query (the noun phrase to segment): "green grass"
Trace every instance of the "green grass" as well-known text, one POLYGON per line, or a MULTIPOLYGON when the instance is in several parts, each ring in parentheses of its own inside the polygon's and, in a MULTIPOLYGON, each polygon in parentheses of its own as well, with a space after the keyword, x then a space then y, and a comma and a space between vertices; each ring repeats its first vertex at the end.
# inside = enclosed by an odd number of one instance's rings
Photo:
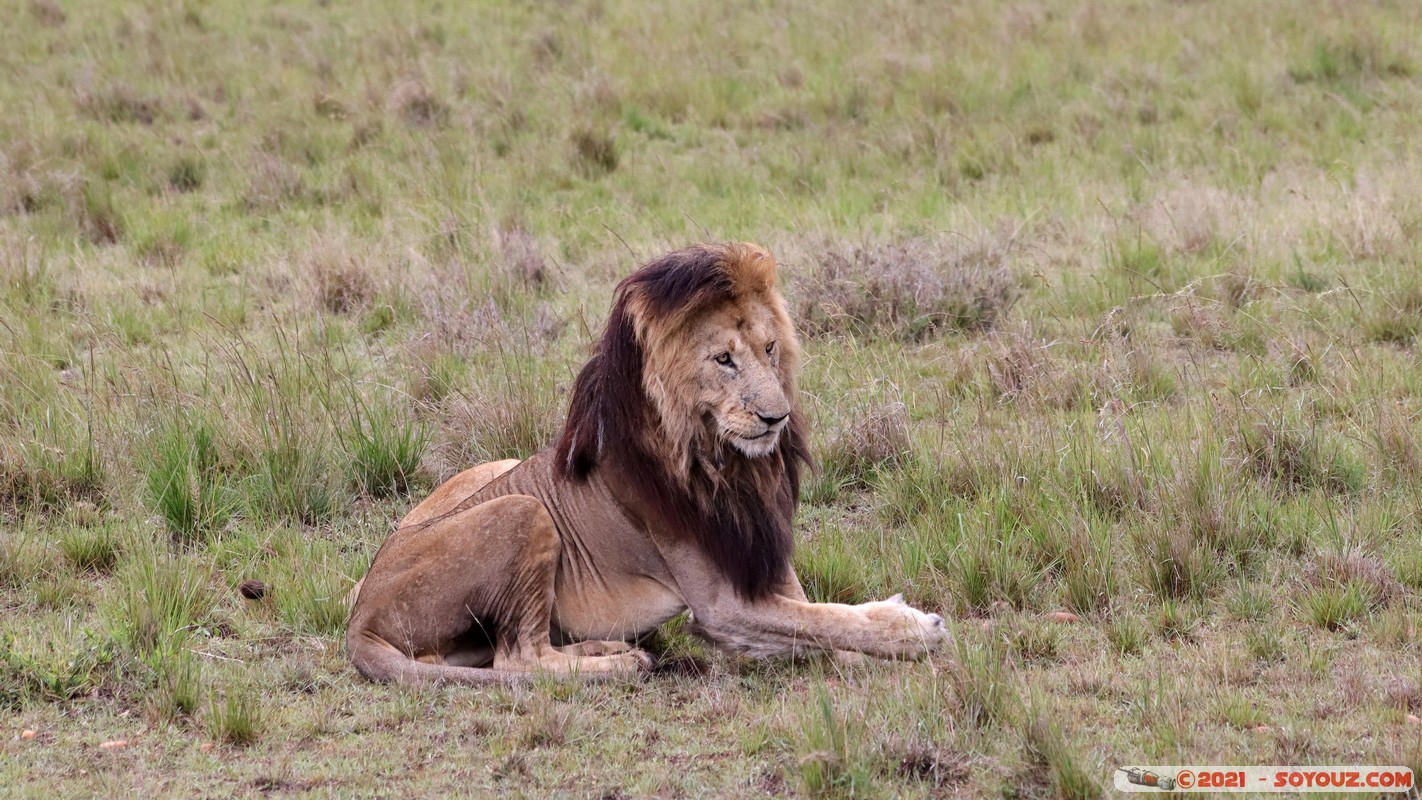
POLYGON ((147 491, 150 504, 166 523, 175 539, 186 541, 204 538, 223 526, 232 514, 234 502, 213 431, 201 422, 194 427, 183 422, 175 424, 152 445, 154 455, 147 472, 147 491))
POLYGON ((818 713, 808 720, 800 747, 799 764, 799 775, 805 794, 814 797, 857 797, 865 794, 872 779, 868 765, 864 763, 862 743, 863 731, 850 714, 837 713, 828 694, 822 693, 815 698, 814 706, 818 713))
POLYGON ((0 762, 0 782, 20 795, 297 793, 636 796, 1095 796, 1120 763, 1418 762, 1417 738, 1388 687, 1417 684, 1422 578, 1415 526, 1422 438, 1422 163, 1414 143, 1422 121, 1422 10, 1410 3, 1264 2, 960 4, 749 4, 307 4, 259 9, 227 0, 143 5, 26 0, 0 12, 0 350, 0 725, 39 733, 0 762), (713 652, 674 625, 658 638, 685 669, 634 686, 400 690, 361 682, 343 656, 344 599, 395 521, 439 482, 479 461, 532 454, 552 440, 618 279, 652 256, 698 239, 757 241, 774 251, 807 354, 800 384, 820 470, 807 478, 795 564, 813 598, 853 603, 894 594, 948 617, 955 644, 923 663, 852 665, 826 659, 758 665, 713 652), (236 591, 251 579, 267 587, 258 601, 236 591))
POLYGON ((104 525, 97 528, 75 527, 59 532, 59 546, 65 557, 76 570, 100 573, 109 571, 116 563, 120 554, 120 545, 116 531, 112 526, 104 525))
POLYGON ((266 707, 259 691, 250 687, 233 687, 220 699, 213 699, 207 710, 208 732, 214 739, 231 745, 242 746, 250 745, 257 741, 262 732, 265 719, 266 707))

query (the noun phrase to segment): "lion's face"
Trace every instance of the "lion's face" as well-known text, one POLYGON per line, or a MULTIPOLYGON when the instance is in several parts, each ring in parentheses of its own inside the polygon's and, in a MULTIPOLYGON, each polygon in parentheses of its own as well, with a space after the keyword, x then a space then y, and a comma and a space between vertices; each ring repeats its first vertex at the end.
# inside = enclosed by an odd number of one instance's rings
POLYGON ((783 309, 758 297, 717 307, 696 316, 654 350, 653 360, 660 362, 648 370, 647 388, 656 406, 661 410, 663 427, 678 440, 690 442, 701 434, 735 448, 749 458, 758 458, 774 452, 791 418, 794 363, 798 356, 797 344, 783 309))
POLYGON ((694 382, 698 409, 714 423, 716 436, 750 457, 760 457, 773 452, 789 420, 791 406, 783 384, 780 369, 786 336, 767 309, 755 303, 747 308, 725 308, 705 315, 691 328, 690 357, 695 359, 696 371, 694 382))

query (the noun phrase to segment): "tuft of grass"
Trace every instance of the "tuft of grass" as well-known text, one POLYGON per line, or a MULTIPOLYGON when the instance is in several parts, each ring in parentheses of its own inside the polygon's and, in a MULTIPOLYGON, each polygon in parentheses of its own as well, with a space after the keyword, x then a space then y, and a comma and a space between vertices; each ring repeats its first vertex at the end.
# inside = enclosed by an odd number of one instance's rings
POLYGON ((974 532, 966 534, 942 566, 952 590, 963 610, 970 613, 983 613, 995 602, 1005 602, 1017 610, 1028 606, 1033 586, 1037 584, 1039 578, 1010 535, 1000 540, 974 532))
POLYGON ((345 603, 345 595, 349 591, 348 570, 329 543, 309 537, 299 530, 289 530, 274 537, 271 546, 276 554, 266 565, 268 583, 273 587, 270 596, 279 620, 293 632, 320 636, 335 636, 344 630, 349 610, 345 603))
POLYGON ((615 138, 610 132, 584 128, 575 132, 571 138, 573 166, 585 177, 594 178, 606 175, 616 170, 620 162, 619 149, 615 138))
POLYGON ((417 78, 407 78, 395 84, 390 93, 389 106, 405 124, 414 127, 425 127, 442 124, 448 120, 450 108, 424 81, 417 78))
POLYGON ((252 212, 280 210, 304 200, 309 196, 309 190, 301 170, 278 154, 260 150, 253 154, 246 170, 247 187, 242 199, 245 208, 252 212))
POLYGON ((103 180, 86 180, 81 186, 75 202, 72 217, 85 237, 94 244, 103 245, 115 244, 123 238, 125 231, 125 224, 109 183, 103 180))
POLYGON ((808 597, 815 602, 833 602, 853 605, 869 601, 871 593, 865 579, 869 571, 861 554, 862 546, 854 541, 847 530, 835 526, 827 529, 811 543, 798 547, 795 554, 795 570, 808 597))
POLYGON ((1020 663, 1041 662, 1049 662, 1057 660, 1061 646, 1061 627, 1055 623, 1019 618, 1009 627, 1005 639, 1009 651, 1020 663))
POLYGON ((28 442, 15 446, 0 443, 0 514, 21 515, 33 512, 48 514, 65 511, 80 504, 101 505, 105 502, 104 493, 107 479, 102 462, 92 445, 57 451, 39 442, 28 442))
POLYGON ((1342 583, 1329 583, 1304 589, 1299 602, 1304 617, 1315 626, 1332 631, 1343 631, 1367 615, 1377 601, 1372 589, 1366 584, 1354 581, 1347 581, 1342 583))
POLYGON ((181 193, 193 192, 202 187, 206 174, 206 167, 203 161, 197 156, 184 154, 175 159, 168 167, 166 174, 168 186, 175 191, 181 193))
POLYGON ((1084 406, 1090 394, 1084 374, 1066 364, 1052 353, 1052 343, 1040 337, 1029 322, 1008 331, 995 331, 983 343, 986 352, 984 357, 985 393, 1002 403, 1020 405, 1026 408, 1042 408, 1070 410, 1084 406))
POLYGON ((1422 632, 1422 624, 1415 615, 1395 605, 1373 615, 1371 631, 1373 638, 1382 646, 1415 650, 1418 642, 1422 640, 1419 636, 1422 632))
POLYGON ((1113 617, 1108 623, 1105 631, 1107 640, 1114 651, 1120 656, 1139 655, 1150 641, 1150 632, 1141 617, 1131 614, 1122 614, 1113 617))
POLYGON ((557 747, 565 744, 573 732, 579 718, 578 708, 573 704, 548 697, 541 697, 524 712, 524 724, 518 736, 518 742, 524 748, 557 747))
POLYGON ((1397 579, 1403 585, 1414 590, 1422 589, 1422 550, 1406 548, 1392 559, 1391 568, 1397 579))
POLYGON ((354 314, 364 310, 369 304, 374 293, 374 284, 367 271, 354 259, 341 259, 324 254, 313 262, 312 273, 316 287, 319 305, 328 312, 339 314, 354 314))
POLYGON ((310 525, 329 519, 343 501, 341 489, 338 485, 339 471, 327 456, 323 442, 272 441, 255 456, 255 473, 248 478, 247 506, 253 514, 287 519, 310 525))
POLYGON ((496 237, 500 271, 513 285, 536 289, 540 289, 551 282, 552 274, 548 261, 534 236, 518 224, 509 224, 498 227, 496 237))
POLYGON ((1160 277, 1166 265, 1166 254, 1162 247, 1148 235, 1138 230, 1134 236, 1121 235, 1111 245, 1107 254, 1107 263, 1110 268, 1129 277, 1132 286, 1139 280, 1144 285, 1150 285, 1153 279, 1160 277))
POLYGON ((1254 624, 1246 631, 1245 640, 1246 649, 1251 657, 1261 662, 1270 663, 1284 660, 1284 643, 1283 638, 1276 628, 1271 624, 1254 624))
POLYGON ((837 713, 829 693, 822 688, 817 694, 812 712, 804 722, 797 763, 799 778, 806 794, 812 797, 856 797, 865 795, 872 784, 873 769, 863 744, 864 732, 861 720, 849 713, 837 713))
POLYGON ((828 249, 812 268, 795 276, 791 292, 803 331, 811 335, 850 334, 864 336, 885 336, 904 341, 920 341, 948 332, 974 333, 992 329, 1005 317, 1020 296, 1019 284, 1005 264, 1007 245, 989 245, 964 252, 932 239, 909 239, 828 249))
POLYGON ((1402 346, 1410 345, 1422 331, 1422 286, 1399 293, 1396 297, 1385 299, 1360 321, 1364 335, 1370 340, 1402 346))
POLYGON ((169 554, 147 551, 137 553, 119 577, 121 589, 115 614, 110 621, 116 640, 140 656, 156 653, 170 653, 180 649, 192 634, 209 623, 216 601, 212 591, 210 568, 169 554))
POLYGON ((177 539, 187 541, 202 539, 224 526, 234 511, 235 503, 213 431, 203 423, 191 424, 178 419, 155 439, 152 459, 146 466, 147 499, 177 539))
POLYGON ((1230 615, 1239 620, 1258 622, 1271 618, 1275 608, 1275 592, 1268 586, 1241 582, 1238 586, 1226 599, 1225 603, 1230 615))
POLYGON ((1073 543, 1063 551, 1061 558, 1061 573, 1064 601, 1070 610, 1083 614, 1107 611, 1118 594, 1118 582, 1113 527, 1097 523, 1085 534, 1078 532, 1069 540, 1073 543))
MULTIPOLYGON (((889 525, 902 525, 922 521, 933 524, 947 524, 962 500, 971 500, 1000 488, 999 477, 992 465, 987 464, 980 453, 966 452, 959 458, 949 458, 938 452, 926 452, 916 448, 898 470, 876 474, 875 489, 881 500, 881 514, 889 525)), ((809 502, 821 502, 813 486, 809 502)), ((825 500, 832 501, 836 495, 832 493, 825 500)))
POLYGON ((198 662, 189 650, 177 650, 153 657, 156 684, 148 693, 145 704, 146 711, 153 720, 161 722, 172 722, 180 718, 190 717, 198 708, 202 694, 201 672, 198 662))
POLYGON ((1266 722, 1266 717, 1257 704, 1250 702, 1242 696, 1236 693, 1230 693, 1217 698, 1215 705, 1215 714, 1224 724, 1239 730, 1253 730, 1266 722))
POLYGON ((44 545, 37 537, 24 530, 6 530, 0 530, 0 589, 21 589, 48 573, 50 565, 45 557, 44 545))
POLYGON ((92 91, 82 93, 76 100, 80 110, 97 120, 112 123, 153 125, 161 110, 161 105, 158 99, 141 93, 130 84, 122 82, 114 82, 92 91))
POLYGON ((844 415, 846 422, 820 451, 818 467, 821 473, 816 477, 817 488, 811 491, 811 499, 831 500, 842 490, 868 488, 879 473, 900 467, 909 459, 912 451, 906 407, 901 401, 879 403, 861 403, 844 415))
POLYGON ((950 789, 967 781, 971 773, 969 757, 962 752, 934 743, 908 743, 889 747, 893 775, 898 778, 916 780, 940 790, 950 789))
POLYGON ((969 637, 957 637, 956 642, 956 657, 947 674, 959 714, 964 722, 980 729, 1009 719, 1016 710, 1016 687, 1006 663, 1005 654, 1001 644, 993 640, 973 640, 969 637))
POLYGON ((525 368, 513 353, 505 351, 501 351, 492 367, 480 373, 476 385, 465 391, 458 392, 445 407, 441 427, 431 455, 441 466, 436 470, 441 478, 448 477, 472 463, 513 458, 524 459, 546 446, 556 437, 563 419, 563 401, 554 391, 551 376, 538 370, 525 368))
POLYGON ((1189 639, 1201 621, 1201 616, 1199 608, 1191 604, 1173 599, 1166 599, 1161 601, 1160 605, 1156 612, 1154 621, 1156 633, 1166 639, 1189 639))
POLYGON ((84 593, 84 586, 73 572, 65 570, 47 572, 37 581, 32 584, 35 604, 41 609, 64 610, 78 605, 84 593))
POLYGON ((30 0, 29 9, 33 17, 44 26, 51 27, 61 27, 68 21, 68 16, 56 0, 30 0))
POLYGON ((210 735, 216 740, 237 746, 247 746, 257 741, 264 729, 267 719, 265 703, 260 691, 250 686, 235 686, 228 689, 221 698, 214 697, 210 702, 207 712, 207 725, 210 735))
POLYGON ((1319 553, 1305 571, 1305 580, 1315 586, 1333 586, 1356 585, 1361 593, 1369 599, 1369 609, 1388 604, 1401 587, 1390 567, 1378 557, 1367 554, 1361 548, 1354 546, 1319 553))
POLYGON ((1045 770, 1052 796, 1066 800, 1095 800, 1102 797, 1104 792, 1099 776, 1100 769, 1091 770, 1082 763, 1081 756, 1069 745, 1060 723, 1050 721, 1034 712, 1025 722, 1022 731, 1025 753, 1035 769, 1032 774, 1040 774, 1037 770, 1045 770))
POLYGON ((1137 549, 1141 585, 1160 599, 1201 598, 1211 591, 1224 576, 1222 567, 1215 553, 1199 544, 1184 528, 1177 526, 1156 527, 1149 525, 1135 529, 1134 541, 1137 549))
POLYGON ((1362 489, 1366 478, 1365 468, 1340 449, 1327 443, 1320 431, 1292 424, 1284 420, 1263 419, 1240 429, 1236 440, 1245 468, 1255 476, 1287 491, 1319 489, 1333 493, 1356 493, 1362 489))
POLYGON ((1378 410, 1378 420, 1372 436, 1375 447, 1385 464, 1399 477, 1412 478, 1422 473, 1422 448, 1412 430, 1411 420, 1387 404, 1381 404, 1378 410))
POLYGON ((103 573, 108 572, 116 563, 120 554, 120 543, 118 535, 110 525, 102 525, 95 528, 73 527, 65 529, 59 536, 59 547, 65 557, 76 570, 103 573))
POLYGON ((415 478, 429 441, 427 430, 416 420, 402 416, 389 406, 364 401, 358 398, 353 401, 354 412, 346 426, 337 430, 350 461, 350 477, 352 484, 365 493, 378 498, 406 492, 415 478))

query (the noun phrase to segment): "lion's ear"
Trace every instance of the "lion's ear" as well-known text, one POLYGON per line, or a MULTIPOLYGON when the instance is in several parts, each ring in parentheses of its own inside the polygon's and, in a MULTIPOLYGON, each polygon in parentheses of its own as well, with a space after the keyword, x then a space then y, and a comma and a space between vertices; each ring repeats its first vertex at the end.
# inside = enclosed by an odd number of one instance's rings
POLYGON ((766 294, 775 292, 777 281, 777 265, 773 255, 756 244, 742 242, 724 245, 724 267, 738 294, 766 294))

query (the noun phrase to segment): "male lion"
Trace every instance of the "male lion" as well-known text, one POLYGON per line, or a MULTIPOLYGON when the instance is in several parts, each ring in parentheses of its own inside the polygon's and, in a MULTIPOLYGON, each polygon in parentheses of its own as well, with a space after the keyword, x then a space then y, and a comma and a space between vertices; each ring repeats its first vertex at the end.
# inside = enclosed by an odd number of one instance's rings
POLYGON ((356 592, 347 637, 348 654, 360 673, 375 681, 473 683, 515 681, 541 670, 590 677, 638 673, 651 659, 627 642, 689 609, 694 631, 718 646, 757 657, 823 651, 852 651, 890 658, 922 656, 946 636, 942 617, 912 609, 899 598, 856 605, 809 602, 792 569, 792 527, 802 464, 808 462, 803 421, 794 390, 800 352, 784 302, 776 290, 776 265, 771 255, 750 244, 694 246, 654 260, 620 283, 609 320, 594 354, 577 377, 566 423, 556 445, 525 460, 486 463, 455 476, 410 513, 384 544, 356 592))

